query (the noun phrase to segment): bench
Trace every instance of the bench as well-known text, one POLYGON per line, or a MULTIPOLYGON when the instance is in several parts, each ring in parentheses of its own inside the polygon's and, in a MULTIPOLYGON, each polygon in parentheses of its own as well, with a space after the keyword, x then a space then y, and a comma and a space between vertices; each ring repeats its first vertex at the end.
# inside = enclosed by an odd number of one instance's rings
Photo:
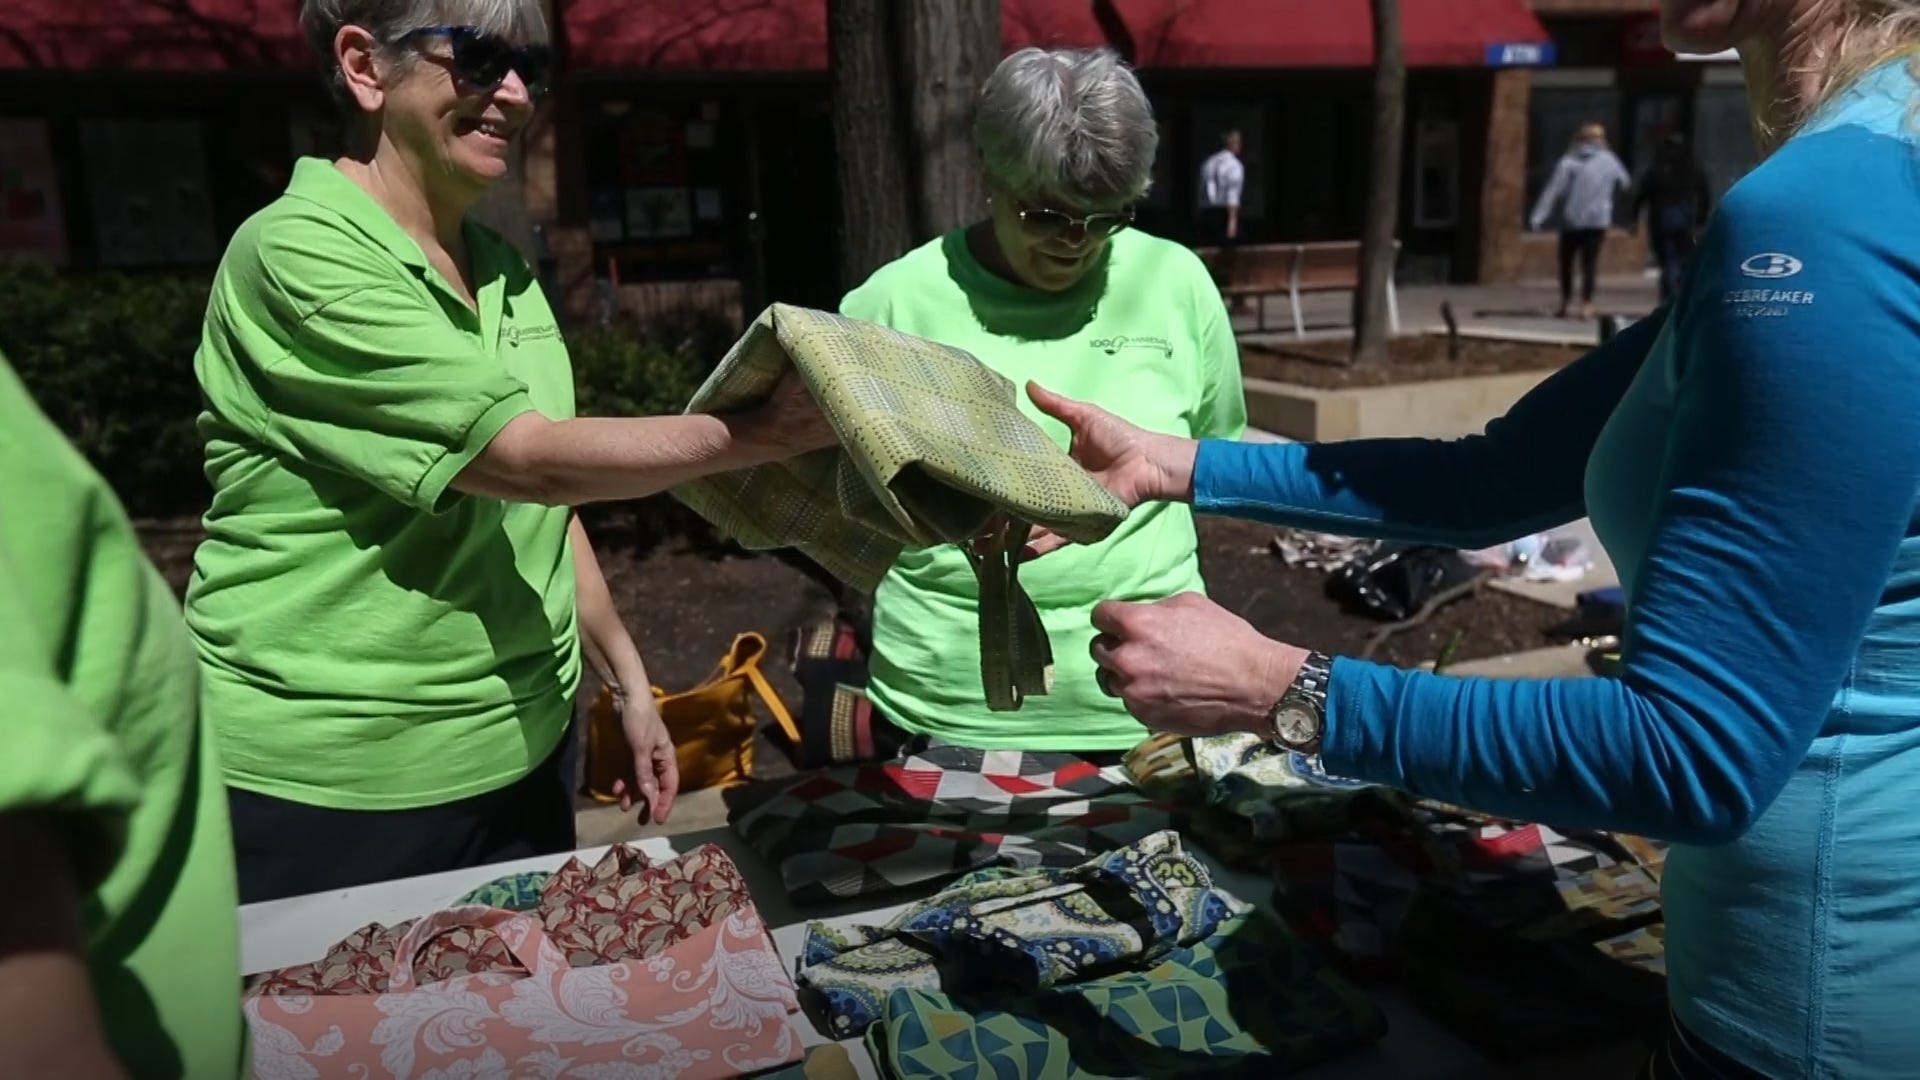
MULTIPOLYGON (((1195 249, 1210 270, 1224 297, 1256 297, 1259 331, 1265 331, 1265 297, 1284 293, 1289 297, 1296 338, 1306 334, 1301 298, 1307 293, 1357 290, 1360 280, 1360 242, 1353 241, 1241 245, 1195 249)), ((1400 328, 1396 291, 1391 274, 1386 285, 1390 331, 1397 334, 1400 328)), ((1401 245, 1397 239, 1393 245, 1396 264, 1401 245)))

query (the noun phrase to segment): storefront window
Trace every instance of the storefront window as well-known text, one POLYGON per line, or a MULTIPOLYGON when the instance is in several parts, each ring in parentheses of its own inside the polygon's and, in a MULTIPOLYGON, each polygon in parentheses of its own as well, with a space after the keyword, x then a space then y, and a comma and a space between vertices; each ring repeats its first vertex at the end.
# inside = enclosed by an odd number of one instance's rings
POLYGON ((1737 83, 1721 84, 1706 83, 1700 87, 1695 104, 1693 141, 1696 155, 1706 174, 1716 203, 1736 181, 1754 166, 1758 159, 1744 86, 1737 83))
POLYGON ((603 271, 618 280, 679 279, 730 275, 730 197, 726 114, 717 102, 641 103, 618 99, 605 101, 589 110, 585 132, 589 194, 589 226, 603 271))
POLYGON ((1414 147, 1414 227, 1426 229, 1443 229, 1455 226, 1458 216, 1459 188, 1459 125, 1451 116, 1423 115, 1416 125, 1414 147))
POLYGON ((217 235, 201 123, 194 120, 84 120, 79 130, 97 257, 106 266, 149 266, 211 263, 218 258, 222 238, 217 235))
POLYGON ((0 119, 0 253, 30 256, 60 267, 68 262, 68 253, 64 214, 46 121, 39 119, 0 119))

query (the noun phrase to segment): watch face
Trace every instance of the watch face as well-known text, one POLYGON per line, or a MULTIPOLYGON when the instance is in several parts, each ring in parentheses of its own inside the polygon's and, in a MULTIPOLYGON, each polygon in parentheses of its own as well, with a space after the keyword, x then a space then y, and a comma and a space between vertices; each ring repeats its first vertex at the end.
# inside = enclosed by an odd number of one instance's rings
POLYGON ((1276 734, 1286 743, 1297 746, 1310 743, 1318 734, 1316 718, 1309 710, 1295 706, 1286 706, 1278 710, 1275 720, 1276 734))

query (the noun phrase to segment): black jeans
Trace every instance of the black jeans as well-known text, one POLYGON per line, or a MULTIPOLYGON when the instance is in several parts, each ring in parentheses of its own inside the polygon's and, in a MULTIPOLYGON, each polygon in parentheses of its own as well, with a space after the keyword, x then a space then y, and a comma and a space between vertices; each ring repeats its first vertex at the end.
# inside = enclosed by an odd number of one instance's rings
POLYGON ((1678 294, 1684 271, 1686 261, 1691 255, 1695 244, 1692 230, 1682 231, 1653 231, 1650 236, 1650 245, 1658 263, 1660 272, 1660 301, 1664 303, 1672 301, 1678 294))
POLYGON ((1748 1067, 1710 1046, 1680 1025, 1679 1021, 1669 1013, 1669 1023, 1664 1037, 1638 1075, 1638 1080, 1769 1080, 1765 1075, 1748 1067))
POLYGON ((558 748, 528 776, 504 788, 441 805, 394 811, 341 810, 319 807, 229 787, 228 791, 242 903, 251 903, 572 850, 574 842, 571 763, 575 761, 571 731, 558 748))
POLYGON ((1239 239, 1226 236, 1229 217, 1228 209, 1224 207, 1203 207, 1198 211, 1197 222, 1198 242, 1201 246, 1224 247, 1231 246, 1237 243, 1239 239))
POLYGON ((1560 232, 1558 259, 1562 308, 1569 303, 1573 294, 1573 267, 1577 258, 1581 271, 1581 295, 1583 302, 1589 303, 1593 300, 1599 258, 1606 238, 1606 229, 1568 229, 1560 232))

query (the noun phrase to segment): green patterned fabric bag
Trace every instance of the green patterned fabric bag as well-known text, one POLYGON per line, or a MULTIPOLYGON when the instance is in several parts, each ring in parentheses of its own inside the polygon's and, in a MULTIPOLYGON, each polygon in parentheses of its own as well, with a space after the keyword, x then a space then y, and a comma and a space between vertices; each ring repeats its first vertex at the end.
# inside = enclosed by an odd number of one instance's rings
POLYGON ((785 462, 709 477, 677 487, 673 493, 723 534, 751 550, 795 547, 850 586, 872 592, 904 548, 955 544, 966 550, 979 580, 982 673, 987 702, 993 710, 1017 710, 1025 697, 1048 692, 1051 654, 1036 611, 1018 581, 1018 553, 1035 524, 1080 543, 1100 542, 1124 520, 1128 509, 1096 483, 1018 407, 1015 386, 964 351, 828 312, 777 304, 763 312, 693 397, 685 412, 727 415, 764 402, 789 366, 797 371, 840 437, 842 446, 785 462))
POLYGON ((1172 951, 1158 961, 1088 982, 1053 987, 1026 995, 966 995, 919 987, 894 989, 864 1039, 881 1075, 899 1080, 982 1080, 1009 1076, 1069 1080, 1125 1076, 1270 1080, 1359 1051, 1386 1035, 1386 1018, 1378 1006, 1264 912, 1253 911, 1225 922, 1204 940, 1172 951))

